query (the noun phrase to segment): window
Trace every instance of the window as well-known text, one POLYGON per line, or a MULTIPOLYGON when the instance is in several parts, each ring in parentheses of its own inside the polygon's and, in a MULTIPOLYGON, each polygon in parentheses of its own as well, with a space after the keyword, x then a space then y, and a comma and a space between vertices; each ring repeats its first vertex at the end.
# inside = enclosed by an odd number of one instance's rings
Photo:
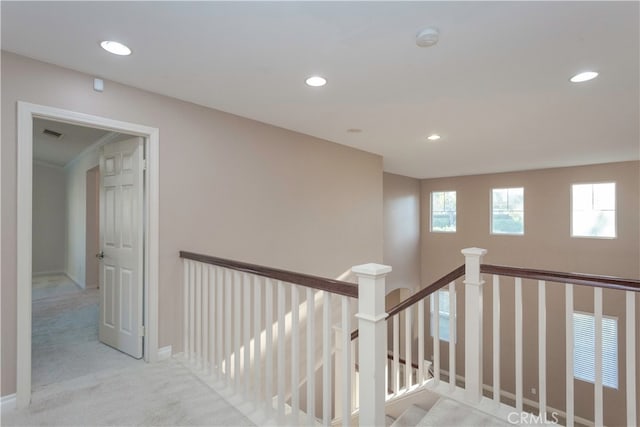
POLYGON ((616 238, 616 192, 615 183, 599 183, 597 184, 576 184, 572 185, 572 236, 579 237, 591 237, 616 238))
MULTIPOLYGON (((451 317, 450 291, 446 290, 440 290, 436 293, 439 301, 439 339, 443 341, 450 342, 450 322, 453 317, 454 324, 454 341, 456 336, 455 313, 451 317)), ((434 325, 434 298, 430 298, 430 335, 433 336, 435 331, 433 329, 434 325)))
POLYGON ((444 192, 431 192, 431 232, 456 232, 456 191, 446 191, 444 192))
POLYGON ((524 190, 521 186, 520 188, 492 189, 492 196, 491 229, 492 234, 509 234, 520 235, 524 234, 524 190))
MULTIPOLYGON (((591 314, 575 312, 573 315, 574 331, 574 378, 589 382, 595 382, 595 318, 591 314)), ((610 317, 602 317, 602 355, 603 385, 614 389, 618 389, 617 319, 610 317)))

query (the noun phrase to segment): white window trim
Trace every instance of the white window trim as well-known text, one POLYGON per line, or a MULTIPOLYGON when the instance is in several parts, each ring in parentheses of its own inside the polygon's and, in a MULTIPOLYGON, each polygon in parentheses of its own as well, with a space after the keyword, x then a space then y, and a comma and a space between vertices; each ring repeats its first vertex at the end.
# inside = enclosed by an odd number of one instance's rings
POLYGON ((457 190, 438 190, 430 192, 429 207, 429 231, 432 233, 436 233, 453 234, 457 233, 457 190), (446 193, 448 192, 452 192, 456 193, 456 208, 455 212, 456 216, 456 230, 433 230, 433 193, 446 193))
POLYGON ((522 233, 502 233, 493 231, 493 191, 496 190, 522 188, 523 192, 523 220, 525 216, 524 202, 525 203, 524 199, 525 187, 523 186, 513 186, 511 187, 499 187, 491 188, 490 193, 489 214, 489 225, 490 235, 495 236, 524 236, 526 231, 526 223, 527 222, 523 221, 523 226, 522 233))
POLYGON ((571 238, 582 239, 614 240, 618 238, 618 188, 617 181, 591 181, 589 182, 576 182, 571 184, 569 197, 570 201, 570 206, 569 217, 570 226, 569 230, 571 238), (573 185, 590 185, 605 184, 609 184, 613 183, 615 187, 615 207, 614 212, 615 216, 614 233, 614 237, 606 236, 595 236, 573 235, 573 185))

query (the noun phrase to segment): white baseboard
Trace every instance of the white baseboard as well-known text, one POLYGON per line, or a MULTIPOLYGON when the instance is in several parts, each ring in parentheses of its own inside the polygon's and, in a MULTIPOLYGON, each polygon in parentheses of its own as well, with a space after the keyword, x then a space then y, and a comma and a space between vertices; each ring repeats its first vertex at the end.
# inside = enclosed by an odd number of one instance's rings
POLYGON ((172 354, 172 347, 173 346, 169 345, 168 346, 162 347, 158 349, 157 356, 157 360, 160 361, 165 360, 171 358, 172 354))
MULTIPOLYGON (((574 421, 587 426, 591 427, 595 426, 594 422, 574 414, 574 421)), ((556 408, 547 405, 547 413, 557 413, 561 417, 566 419, 566 412, 556 408)), ((500 396, 510 400, 515 401, 517 396, 515 394, 505 390, 500 390, 500 396)), ((523 396, 523 404, 524 404, 536 409, 539 409, 539 403, 523 396)), ((483 384, 483 390, 493 393, 493 385, 483 384)), ((458 373, 455 380, 464 382, 464 377, 458 373)), ((443 369, 439 370, 447 376, 449 376, 449 372, 443 369)))
POLYGON ((4 411, 8 410, 15 409, 16 405, 16 393, 4 396, 3 395, 0 399, 0 410, 4 412, 4 411))

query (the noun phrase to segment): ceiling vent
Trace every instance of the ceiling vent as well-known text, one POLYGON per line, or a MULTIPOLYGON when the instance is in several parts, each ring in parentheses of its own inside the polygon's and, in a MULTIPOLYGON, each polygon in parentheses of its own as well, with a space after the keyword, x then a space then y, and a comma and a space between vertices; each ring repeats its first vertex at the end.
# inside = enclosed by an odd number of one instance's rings
POLYGON ((49 129, 44 129, 43 132, 43 134, 59 139, 63 136, 63 134, 59 132, 54 131, 49 129))

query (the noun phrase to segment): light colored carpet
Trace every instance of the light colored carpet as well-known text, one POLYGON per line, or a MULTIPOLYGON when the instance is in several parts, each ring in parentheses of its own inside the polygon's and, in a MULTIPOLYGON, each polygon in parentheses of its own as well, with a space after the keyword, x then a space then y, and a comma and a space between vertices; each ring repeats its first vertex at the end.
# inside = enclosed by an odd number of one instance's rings
POLYGON ((492 416, 453 400, 445 398, 441 398, 416 425, 419 427, 457 427, 461 426, 470 427, 507 427, 511 425, 505 421, 492 416))
POLYGON ((153 364, 142 363, 137 367, 115 370, 107 370, 39 388, 32 396, 32 403, 28 409, 20 411, 13 410, 2 414, 1 422, 3 426, 167 426, 249 426, 254 425, 218 394, 212 390, 176 360, 171 359, 153 364))
POLYGON ((33 389, 31 406, 24 410, 3 410, 0 421, 3 426, 246 426, 254 425, 225 400, 175 359, 153 364, 144 363, 98 342, 98 290, 82 290, 64 275, 37 277, 33 284, 32 380, 33 389))
POLYGON ((137 360, 99 342, 98 339, 99 291, 95 289, 82 290, 64 275, 35 277, 32 290, 32 385, 35 391, 41 386, 70 379, 105 370, 135 366, 143 362, 137 360))

